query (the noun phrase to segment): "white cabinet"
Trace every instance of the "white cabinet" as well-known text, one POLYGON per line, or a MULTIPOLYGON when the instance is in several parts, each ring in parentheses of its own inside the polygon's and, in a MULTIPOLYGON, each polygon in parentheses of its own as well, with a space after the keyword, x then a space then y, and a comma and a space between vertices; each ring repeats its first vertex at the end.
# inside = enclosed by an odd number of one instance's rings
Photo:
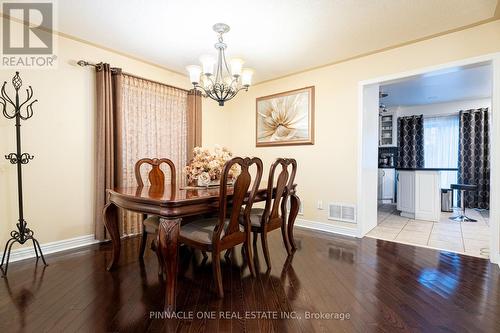
POLYGON ((389 112, 384 112, 379 115, 379 147, 393 147, 397 146, 397 121, 396 114, 389 112))
POLYGON ((439 221, 440 215, 440 171, 415 171, 415 219, 434 221, 439 221))
POLYGON ((393 203, 395 198, 395 168, 382 168, 378 170, 378 200, 384 203, 393 203))
POLYGON ((398 171, 397 182, 397 209, 401 212, 401 216, 403 216, 411 218, 415 218, 415 171, 398 171))
POLYGON ((439 171, 422 170, 412 171, 403 171, 401 170, 397 172, 397 209, 401 212, 401 216, 422 220, 435 221, 439 221, 440 213, 440 175, 439 171))

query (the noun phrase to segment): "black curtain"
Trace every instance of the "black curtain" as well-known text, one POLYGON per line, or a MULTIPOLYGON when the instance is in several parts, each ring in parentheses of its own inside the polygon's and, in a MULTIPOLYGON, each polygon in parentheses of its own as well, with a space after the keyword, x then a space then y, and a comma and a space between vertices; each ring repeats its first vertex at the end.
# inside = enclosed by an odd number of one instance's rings
POLYGON ((481 108, 483 109, 460 111, 459 152, 458 183, 477 185, 477 191, 465 191, 465 203, 466 207, 473 208, 489 209, 490 183, 490 158, 488 108, 481 108))
POLYGON ((416 116, 402 117, 398 118, 397 138, 398 144, 398 151, 397 168, 424 168, 424 136, 423 115, 416 116))

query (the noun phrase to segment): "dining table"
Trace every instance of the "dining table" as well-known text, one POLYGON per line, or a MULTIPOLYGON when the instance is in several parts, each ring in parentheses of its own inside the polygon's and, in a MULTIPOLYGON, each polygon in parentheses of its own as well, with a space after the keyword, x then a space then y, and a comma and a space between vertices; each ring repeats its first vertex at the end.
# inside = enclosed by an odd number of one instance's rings
MULTIPOLYGON (((165 272, 165 294, 164 311, 170 312, 175 310, 176 306, 175 302, 177 285, 179 234, 183 218, 204 214, 214 214, 218 212, 219 206, 219 186, 207 187, 194 187, 170 185, 162 187, 149 187, 145 186, 119 187, 107 190, 107 203, 103 210, 104 216, 104 223, 112 243, 112 258, 106 269, 110 271, 118 267, 121 247, 121 235, 119 229, 118 208, 142 214, 160 216, 159 230, 157 236, 157 256, 163 267, 162 276, 165 272)), ((294 223, 299 211, 300 200, 296 193, 296 183, 286 188, 285 195, 289 201, 288 213, 282 214, 286 229, 284 237, 291 250, 296 250, 296 245, 293 234, 294 223)), ((256 193, 254 202, 261 202, 266 201, 268 192, 267 184, 261 183, 256 193)), ((231 200, 232 186, 228 187, 228 200, 231 200)), ((276 195, 273 189, 272 196, 276 195)))

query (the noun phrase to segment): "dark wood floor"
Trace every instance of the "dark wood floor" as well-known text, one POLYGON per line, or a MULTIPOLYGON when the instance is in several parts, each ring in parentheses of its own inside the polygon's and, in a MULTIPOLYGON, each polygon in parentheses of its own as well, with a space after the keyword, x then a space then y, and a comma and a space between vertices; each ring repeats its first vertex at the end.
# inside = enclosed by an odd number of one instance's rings
POLYGON ((257 258, 258 278, 251 278, 237 250, 231 264, 223 263, 223 279, 226 297, 219 301, 214 292, 210 259, 204 263, 200 253, 193 253, 184 248, 181 252, 182 267, 179 279, 178 315, 193 316, 193 319, 150 319, 151 311, 162 311, 163 287, 157 276, 157 263, 154 255, 149 249, 143 265, 137 259, 138 239, 126 239, 119 269, 111 273, 105 272, 105 267, 110 258, 110 243, 48 256, 49 265, 45 270, 40 265, 36 270, 33 259, 11 265, 8 279, 0 279, 0 332, 115 332, 119 331, 212 332, 387 332, 403 331, 424 332, 500 332, 500 283, 498 266, 490 264, 487 260, 366 238, 361 240, 301 231, 296 231, 299 248, 293 258, 286 259, 279 232, 272 233, 271 243, 273 270, 265 272, 260 245, 257 258), (336 317, 329 319, 306 319, 306 312, 336 317), (198 319, 197 316, 214 316, 215 319, 198 319), (276 315, 275 319, 251 318, 276 315))

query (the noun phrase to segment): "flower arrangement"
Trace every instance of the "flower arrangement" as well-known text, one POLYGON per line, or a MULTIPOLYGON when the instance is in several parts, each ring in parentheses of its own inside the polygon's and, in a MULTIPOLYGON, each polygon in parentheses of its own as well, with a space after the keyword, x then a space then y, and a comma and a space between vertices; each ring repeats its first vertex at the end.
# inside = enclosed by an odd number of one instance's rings
MULTIPOLYGON (((215 145, 215 149, 212 153, 208 148, 196 147, 193 150, 193 158, 189 165, 183 168, 189 184, 202 186, 217 185, 222 174, 225 163, 233 157, 231 152, 226 147, 222 147, 218 145, 215 145)), ((232 181, 240 174, 239 166, 234 165, 229 172, 229 177, 232 181)))

